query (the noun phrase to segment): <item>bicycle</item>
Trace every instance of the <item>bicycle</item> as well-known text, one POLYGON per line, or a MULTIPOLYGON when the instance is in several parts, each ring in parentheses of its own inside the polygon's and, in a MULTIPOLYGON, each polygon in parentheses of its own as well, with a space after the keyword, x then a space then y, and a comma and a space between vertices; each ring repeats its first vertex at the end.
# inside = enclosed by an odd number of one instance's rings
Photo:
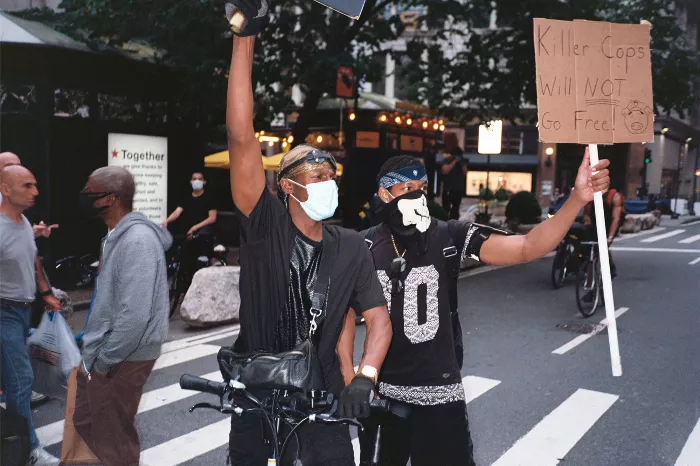
POLYGON ((178 246, 174 256, 171 260, 168 269, 169 289, 170 311, 170 317, 172 317, 190 286, 193 277, 196 272, 204 268, 211 266, 227 266, 226 255, 228 251, 226 247, 222 245, 215 246, 207 256, 199 256, 193 266, 191 271, 185 266, 187 256, 185 252, 188 247, 193 247, 193 242, 201 237, 196 231, 189 241, 182 237, 183 242, 178 246))
POLYGON ((574 224, 566 235, 557 247, 552 266, 551 279, 554 290, 562 287, 568 277, 572 275, 577 276, 579 271, 580 259, 582 258, 581 249, 581 239, 586 233, 586 227, 580 224, 574 224))
POLYGON ((600 265, 598 246, 598 241, 585 241, 580 243, 582 246, 586 246, 590 248, 588 257, 581 266, 578 273, 576 292, 576 298, 578 309, 584 317, 589 317, 593 315, 599 305, 603 301, 602 290, 602 275, 600 265))
MULTIPOLYGON (((220 397, 220 405, 216 406, 210 403, 198 403, 190 408, 189 412, 202 408, 211 409, 227 414, 241 416, 247 413, 258 414, 267 425, 272 435, 273 458, 268 459, 269 464, 280 464, 293 438, 297 438, 297 433, 306 423, 316 423, 328 425, 355 425, 360 431, 364 430, 362 424, 354 419, 335 417, 338 403, 333 394, 326 391, 294 392, 283 390, 270 390, 270 395, 261 400, 248 391, 243 383, 234 379, 229 382, 216 382, 184 373, 180 380, 180 388, 211 394, 220 397), (289 428, 289 433, 282 440, 283 428, 289 428)), ((376 413, 389 413, 405 418, 410 415, 410 406, 384 399, 375 399, 370 402, 370 409, 376 413)), ((375 439, 371 466, 379 466, 379 443, 382 429, 378 429, 375 439)), ((300 452, 297 447, 296 461, 300 461, 300 452)))

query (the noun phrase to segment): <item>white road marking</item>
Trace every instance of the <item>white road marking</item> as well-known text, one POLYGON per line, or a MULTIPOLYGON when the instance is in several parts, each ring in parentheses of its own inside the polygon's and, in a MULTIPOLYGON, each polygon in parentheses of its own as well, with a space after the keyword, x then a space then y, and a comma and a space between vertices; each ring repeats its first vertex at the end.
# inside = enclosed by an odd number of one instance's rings
POLYGON ((700 220, 696 220, 688 223, 683 224, 683 226, 690 226, 695 225, 699 223, 700 223, 700 220))
POLYGON ((190 347, 235 336, 239 335, 239 328, 221 333, 189 341, 179 340, 167 343, 162 346, 161 353, 166 353, 190 347))
POLYGON ((550 413, 493 464, 491 466, 556 466, 598 420, 617 400, 620 396, 582 389, 578 390, 550 413))
POLYGON ((680 244, 689 244, 700 240, 700 234, 698 235, 692 236, 679 241, 680 244))
POLYGON ((172 341, 162 344, 161 353, 165 353, 193 345, 210 341, 221 338, 225 338, 229 336, 237 334, 240 330, 240 324, 234 324, 236 325, 229 326, 208 332, 190 336, 172 341))
POLYGON ((355 436, 352 440, 352 445, 354 453, 354 458, 355 464, 359 466, 360 462, 360 448, 359 437, 355 436))
POLYGON ((700 420, 699 420, 687 440, 674 466, 695 466, 700 464, 700 420))
POLYGON ((223 420, 170 440, 146 450, 141 453, 141 464, 152 466, 175 466, 186 462, 222 446, 228 444, 231 425, 230 416, 226 416, 223 420))
MULTIPOLYGON (((552 353, 562 355, 596 335, 602 331, 607 327, 607 318, 604 318, 595 328, 591 333, 587 334, 580 335, 575 338, 569 342, 554 350, 552 353)), ((615 317, 618 318, 630 309, 622 306, 615 313, 615 317)))
POLYGON ((615 239, 616 243, 623 240, 632 239, 641 236, 648 235, 653 233, 657 233, 667 229, 664 227, 655 227, 651 229, 630 234, 625 234, 615 239))
MULTIPOLYGON (((195 391, 185 390, 180 389, 179 382, 165 387, 144 393, 139 403, 138 413, 146 412, 190 397, 199 394, 195 391)), ((47 446, 61 442, 63 436, 64 420, 60 420, 36 429, 37 435, 42 445, 47 446)), ((208 374, 202 375, 201 377, 213 380, 218 382, 223 381, 220 371, 216 371, 208 374)))
POLYGON ((639 242, 646 243, 652 243, 678 235, 683 233, 687 230, 681 229, 675 229, 677 230, 672 230, 668 232, 642 240, 639 242))
POLYGON ((694 265, 698 263, 700 263, 700 257, 697 258, 692 261, 688 263, 690 264, 688 265, 694 265))
POLYGON ((467 404, 489 391, 501 383, 500 381, 476 376, 467 376, 462 379, 465 395, 465 401, 467 404))
POLYGON ((221 347, 213 345, 201 344, 180 349, 162 354, 157 360, 153 370, 158 370, 200 358, 217 354, 221 347))
POLYGON ((631 247, 619 247, 613 246, 609 249, 612 251, 633 252, 652 252, 675 253, 700 253, 700 249, 688 249, 666 248, 653 248, 631 247))

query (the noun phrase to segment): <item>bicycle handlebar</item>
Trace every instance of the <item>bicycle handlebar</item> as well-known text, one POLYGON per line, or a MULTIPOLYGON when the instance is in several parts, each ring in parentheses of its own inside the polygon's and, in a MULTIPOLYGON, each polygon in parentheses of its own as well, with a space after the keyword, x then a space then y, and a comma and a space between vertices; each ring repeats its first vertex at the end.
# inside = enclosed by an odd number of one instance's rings
POLYGON ((393 401, 386 399, 375 399, 370 402, 370 410, 376 413, 390 413, 395 416, 405 419, 409 417, 411 413, 411 407, 408 405, 397 401, 393 401))
POLYGON ((222 397, 227 390, 228 384, 224 382, 216 382, 202 378, 193 376, 188 374, 181 375, 180 386, 182 389, 203 392, 222 397))

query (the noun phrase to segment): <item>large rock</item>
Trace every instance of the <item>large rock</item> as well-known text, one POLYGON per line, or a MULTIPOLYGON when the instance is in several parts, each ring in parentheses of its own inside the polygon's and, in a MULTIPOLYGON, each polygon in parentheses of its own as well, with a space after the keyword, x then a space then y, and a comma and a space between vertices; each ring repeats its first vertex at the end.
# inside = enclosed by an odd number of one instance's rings
POLYGON ((182 303, 180 311, 182 320, 190 327, 204 327, 233 322, 237 322, 239 318, 240 302, 239 288, 240 266, 228 266, 226 267, 210 267, 202 269, 195 274, 191 285, 182 303))

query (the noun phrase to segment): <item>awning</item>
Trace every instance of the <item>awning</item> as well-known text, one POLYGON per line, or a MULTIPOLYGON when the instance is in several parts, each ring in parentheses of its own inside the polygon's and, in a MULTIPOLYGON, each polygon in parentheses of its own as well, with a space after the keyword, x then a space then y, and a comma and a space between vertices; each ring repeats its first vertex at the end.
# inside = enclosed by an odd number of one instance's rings
MULTIPOLYGON (((205 157, 205 167, 210 168, 214 168, 229 169, 229 155, 228 151, 224 151, 212 154, 205 157)), ((270 171, 277 171, 282 158, 285 153, 280 153, 272 156, 262 156, 263 168, 270 171)), ((343 168, 339 162, 337 165, 336 176, 342 176, 343 168)))

